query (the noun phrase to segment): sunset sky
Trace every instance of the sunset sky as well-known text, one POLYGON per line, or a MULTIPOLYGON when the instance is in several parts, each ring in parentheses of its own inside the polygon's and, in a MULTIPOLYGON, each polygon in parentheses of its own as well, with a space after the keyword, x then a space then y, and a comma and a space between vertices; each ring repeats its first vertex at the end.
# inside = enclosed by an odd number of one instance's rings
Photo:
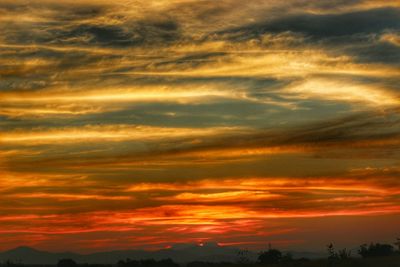
POLYGON ((305 251, 322 250, 332 241, 339 247, 354 247, 370 241, 392 242, 400 233, 400 1, 396 0, 86 0, 0 0, 0 250, 26 245, 45 250, 87 252, 121 249, 160 249, 183 243, 213 242, 257 250, 266 248, 269 242, 278 248, 305 251))

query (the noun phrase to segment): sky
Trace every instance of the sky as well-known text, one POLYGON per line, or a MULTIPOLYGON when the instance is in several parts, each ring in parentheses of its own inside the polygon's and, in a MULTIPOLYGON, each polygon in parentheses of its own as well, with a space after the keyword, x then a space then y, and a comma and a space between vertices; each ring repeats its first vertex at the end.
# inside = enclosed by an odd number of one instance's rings
POLYGON ((278 248, 304 251, 323 250, 330 241, 340 247, 352 248, 366 242, 393 242, 400 233, 400 2, 396 0, 145 0, 0 0, 0 250, 26 245, 45 250, 87 252, 121 249, 162 249, 181 243, 216 242, 222 246, 234 246, 257 250, 266 248, 268 243, 278 248))

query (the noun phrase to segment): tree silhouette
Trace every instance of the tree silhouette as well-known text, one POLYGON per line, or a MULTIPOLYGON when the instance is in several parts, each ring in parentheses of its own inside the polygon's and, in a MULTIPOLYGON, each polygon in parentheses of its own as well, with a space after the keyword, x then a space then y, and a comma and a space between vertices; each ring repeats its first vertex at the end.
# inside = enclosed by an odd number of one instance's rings
POLYGON ((237 258, 238 256, 237 263, 240 264, 248 264, 250 263, 249 252, 250 254, 249 250, 245 249, 243 250, 239 250, 237 253, 237 258))
POLYGON ((197 261, 192 261, 194 262, 190 262, 185 266, 188 267, 213 267, 218 266, 218 264, 209 262, 197 261))
POLYGON ((158 264, 159 266, 166 267, 179 267, 179 264, 175 263, 172 259, 168 258, 169 259, 164 259, 159 261, 158 264))
POLYGON ((78 265, 74 260, 70 259, 62 259, 58 261, 57 266, 58 267, 77 267, 78 265))
POLYGON ((279 263, 282 259, 282 254, 280 250, 270 248, 269 250, 265 251, 260 253, 258 258, 258 262, 262 264, 274 264, 279 263))
POLYGON ((331 242, 328 246, 327 244, 328 260, 328 265, 329 267, 332 266, 337 265, 335 264, 339 261, 339 257, 334 248, 334 246, 331 242))
POLYGON ((338 255, 341 260, 346 260, 350 258, 351 258, 351 251, 346 249, 345 247, 344 249, 342 249, 338 251, 338 255))
POLYGON ((293 255, 291 253, 287 252, 288 253, 283 254, 280 262, 284 265, 285 265, 289 264, 293 262, 293 255))
POLYGON ((397 246, 398 250, 399 253, 400 251, 400 238, 397 238, 395 243, 393 244, 397 246))
POLYGON ((393 245, 376 243, 377 244, 372 243, 369 245, 365 244, 361 245, 359 250, 358 251, 359 254, 364 258, 374 257, 378 257, 389 256, 394 254, 394 250, 393 245))
POLYGON ((331 242, 328 246, 327 244, 328 259, 330 260, 334 260, 339 259, 339 257, 337 253, 335 251, 334 246, 331 242))
POLYGON ((139 260, 132 260, 128 258, 129 259, 118 261, 117 266, 118 267, 179 267, 179 264, 175 263, 172 259, 163 259, 159 261, 157 261, 153 259, 146 259, 138 261, 139 260))

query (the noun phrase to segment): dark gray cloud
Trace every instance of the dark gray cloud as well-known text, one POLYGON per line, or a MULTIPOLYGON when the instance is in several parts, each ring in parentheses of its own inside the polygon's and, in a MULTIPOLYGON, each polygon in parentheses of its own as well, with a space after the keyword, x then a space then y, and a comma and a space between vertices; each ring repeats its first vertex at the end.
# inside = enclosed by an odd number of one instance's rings
POLYGON ((292 32, 301 33, 314 38, 328 38, 353 35, 358 34, 364 34, 377 33, 387 29, 396 29, 400 28, 400 10, 392 8, 390 9, 385 8, 383 9, 375 9, 348 13, 336 14, 325 14, 321 15, 315 14, 309 14, 285 15, 281 18, 260 23, 251 24, 246 26, 236 28, 222 32, 222 34, 232 34, 237 37, 242 38, 253 38, 266 33, 271 33, 292 32))
POLYGON ((63 43, 75 43, 79 45, 92 44, 90 45, 113 46, 122 46, 155 45, 163 45, 175 41, 180 38, 180 33, 179 26, 175 21, 169 20, 163 21, 138 21, 131 24, 121 26, 99 25, 87 25, 83 24, 66 31, 55 32, 54 39, 59 40, 63 43))
MULTIPOLYGON (((394 140, 400 137, 400 120, 398 116, 384 116, 369 114, 359 114, 312 124, 308 124, 298 127, 276 131, 266 130, 266 129, 253 132, 253 133, 221 137, 216 138, 188 148, 193 151, 200 150, 235 148, 295 146, 310 146, 310 148, 334 147, 341 148, 358 144, 362 146, 368 142, 371 142, 371 147, 374 146, 374 142, 382 140, 394 140)), ((178 153, 185 152, 185 148, 178 148, 167 152, 178 153)))
POLYGON ((111 5, 95 3, 70 4, 62 2, 56 3, 51 2, 45 3, 34 3, 28 4, 19 2, 13 3, 6 2, 0 6, 0 14, 25 16, 30 17, 27 21, 17 21, 5 20, 0 26, 0 28, 3 32, 3 38, 7 43, 14 44, 41 44, 91 46, 90 45, 124 47, 124 46, 153 45, 161 45, 175 41, 181 37, 180 28, 178 22, 171 18, 157 14, 153 17, 144 18, 142 17, 127 17, 121 13, 121 11, 111 5), (116 21, 119 23, 108 23, 108 21, 116 21))
POLYGON ((358 62, 365 63, 382 63, 394 65, 400 65, 400 47, 393 44, 380 42, 375 42, 369 43, 365 42, 364 44, 359 45, 355 45, 352 47, 345 48, 344 52, 350 55, 354 55, 357 59, 358 62))

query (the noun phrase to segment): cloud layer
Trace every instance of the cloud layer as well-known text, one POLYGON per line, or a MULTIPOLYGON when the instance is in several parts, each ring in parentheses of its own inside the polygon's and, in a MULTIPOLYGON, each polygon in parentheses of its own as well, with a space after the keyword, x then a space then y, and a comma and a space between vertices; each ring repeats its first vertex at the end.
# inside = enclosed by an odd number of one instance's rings
POLYGON ((18 245, 29 245, 52 250, 75 249, 84 251, 130 248, 162 248, 174 243, 211 241, 261 249, 268 241, 289 248, 315 249, 331 242, 352 246, 375 239, 390 240, 398 229, 400 206, 400 116, 399 59, 400 51, 400 6, 398 1, 353 0, 320 1, 230 0, 214 1, 170 0, 138 1, 134 0, 102 1, 41 0, 32 2, 4 0, 0 4, 0 189, 0 247, 5 249, 18 245), (379 234, 370 232, 371 224, 384 228, 379 234), (340 235, 351 229, 355 235, 340 235), (329 232, 336 223, 335 236, 329 232))

